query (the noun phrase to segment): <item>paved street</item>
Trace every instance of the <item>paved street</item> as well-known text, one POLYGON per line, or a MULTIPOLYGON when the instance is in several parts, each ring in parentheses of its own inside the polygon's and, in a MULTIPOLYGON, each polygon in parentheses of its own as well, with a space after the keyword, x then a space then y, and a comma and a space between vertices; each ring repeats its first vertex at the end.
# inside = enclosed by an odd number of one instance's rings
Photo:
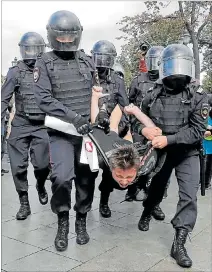
MULTIPOLYGON (((206 197, 201 197, 198 192, 199 208, 197 223, 194 230, 187 244, 188 251, 193 260, 193 265, 192 269, 183 269, 176 265, 175 262, 169 255, 170 250, 173 239, 173 231, 170 221, 176 209, 177 196, 177 185, 174 175, 168 194, 168 198, 164 200, 161 206, 166 214, 166 218, 164 222, 159 222, 152 220, 149 232, 142 232, 138 230, 137 225, 142 209, 142 203, 137 202, 129 203, 125 202, 121 204, 120 203, 124 198, 125 192, 115 191, 111 194, 110 205, 113 216, 109 219, 102 219, 99 215, 98 209, 99 201, 99 193, 97 183, 92 210, 89 214, 88 219, 88 231, 91 238, 89 244, 82 246, 77 245, 75 241, 74 224, 75 219, 73 209, 70 213, 70 222, 69 245, 67 251, 61 253, 56 251, 53 244, 57 229, 57 216, 51 212, 49 203, 43 207, 40 203, 38 199, 32 167, 30 167, 29 175, 29 196, 32 214, 26 221, 16 221, 15 215, 19 207, 18 197, 13 182, 11 174, 5 174, 2 179, 2 271, 49 271, 150 271, 212 271, 211 232, 211 192, 207 192, 206 197)), ((51 195, 51 185, 49 180, 46 185, 50 197, 51 195)), ((4 168, 10 167, 6 162, 7 156, 6 156, 3 164, 4 168)), ((73 188, 72 200, 74 201, 75 188, 73 188)))

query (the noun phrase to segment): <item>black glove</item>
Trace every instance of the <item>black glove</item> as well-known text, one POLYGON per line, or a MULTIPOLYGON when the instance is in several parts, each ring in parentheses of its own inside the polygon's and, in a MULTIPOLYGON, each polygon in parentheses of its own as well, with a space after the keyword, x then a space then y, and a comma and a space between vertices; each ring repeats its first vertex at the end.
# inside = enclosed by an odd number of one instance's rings
POLYGON ((77 130, 78 133, 82 135, 85 135, 92 131, 92 128, 90 124, 86 118, 82 117, 83 116, 76 114, 78 115, 74 118, 73 122, 72 122, 77 130))
POLYGON ((104 130, 106 134, 109 133, 110 129, 110 123, 109 116, 105 110, 100 110, 99 114, 98 115, 98 119, 97 121, 99 126, 101 126, 104 130))

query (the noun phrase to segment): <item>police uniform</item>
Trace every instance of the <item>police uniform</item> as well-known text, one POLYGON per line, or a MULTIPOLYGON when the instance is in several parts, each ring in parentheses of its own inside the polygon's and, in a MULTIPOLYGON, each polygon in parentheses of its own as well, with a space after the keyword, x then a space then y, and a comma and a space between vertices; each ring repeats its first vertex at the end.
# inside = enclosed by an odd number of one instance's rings
POLYGON ((139 107, 141 106, 141 103, 147 92, 150 88, 154 87, 154 84, 157 79, 158 78, 151 78, 151 77, 148 72, 146 73, 139 73, 139 75, 135 76, 132 81, 130 86, 129 93, 129 102, 134 104, 139 107))
POLYGON ((2 118, 4 119, 9 102, 12 97, 13 93, 15 93, 15 99, 16 111, 11 126, 11 132, 8 141, 8 150, 13 178, 15 183, 16 189, 19 194, 28 191, 28 186, 27 173, 29 149, 30 151, 31 161, 33 166, 36 179, 38 184, 44 184, 49 172, 48 137, 44 123, 44 114, 38 107, 35 101, 33 90, 33 70, 28 67, 23 61, 19 61, 17 65, 9 69, 6 79, 2 87, 2 97, 1 108, 2 118))
MULTIPOLYGON (((74 58, 67 60, 60 58, 52 51, 38 56, 36 63, 36 67, 34 71, 34 91, 38 106, 47 114, 51 116, 57 117, 67 122, 72 122, 75 115, 79 114, 89 121, 90 116, 91 92, 93 84, 93 75, 95 68, 91 59, 82 51, 77 51, 74 58)), ((68 135, 54 130, 49 130, 50 150, 52 173, 51 177, 52 185, 52 192, 51 207, 53 212, 57 214, 70 211, 71 205, 71 195, 72 181, 74 178, 76 190, 76 203, 73 210, 82 215, 86 215, 91 208, 94 193, 95 179, 98 173, 92 173, 87 165, 79 164, 82 141, 82 137, 68 135)))
POLYGON ((174 168, 179 188, 179 200, 177 206, 177 210, 171 222, 176 231, 176 239, 173 244, 171 254, 177 261, 177 263, 184 267, 190 267, 192 263, 185 250, 183 255, 175 255, 179 254, 181 246, 185 244, 187 233, 193 231, 197 216, 197 193, 199 186, 200 169, 199 160, 199 148, 198 144, 204 135, 208 110, 207 95, 200 89, 191 94, 189 86, 180 93, 173 95, 168 95, 160 84, 157 84, 155 88, 147 94, 142 103, 142 111, 150 117, 157 127, 161 128, 163 135, 167 135, 168 146, 163 149, 167 152, 167 156, 163 166, 159 173, 152 179, 148 193, 147 199, 143 202, 144 210, 140 219, 138 226, 140 230, 145 231, 149 229, 149 222, 151 218, 151 212, 162 200, 167 182, 174 168))

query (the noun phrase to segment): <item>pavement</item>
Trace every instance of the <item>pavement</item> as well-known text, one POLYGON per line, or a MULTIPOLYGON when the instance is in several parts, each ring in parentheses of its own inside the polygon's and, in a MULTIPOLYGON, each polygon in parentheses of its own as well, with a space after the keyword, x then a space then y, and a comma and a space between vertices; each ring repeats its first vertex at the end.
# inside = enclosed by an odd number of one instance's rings
MULTIPOLYGON (((119 203, 124 199, 125 191, 119 191, 115 190, 111 195, 110 200, 110 207, 112 211, 112 217, 108 219, 101 218, 98 211, 99 199, 99 195, 98 186, 101 176, 98 177, 96 184, 95 196, 91 210, 88 216, 88 232, 90 236, 90 242, 86 245, 80 246, 76 244, 74 229, 75 214, 73 210, 70 211, 70 223, 69 244, 68 249, 64 252, 57 252, 54 247, 54 240, 57 230, 57 216, 53 214, 50 208, 50 204, 43 206, 39 203, 32 166, 30 165, 28 174, 29 184, 29 197, 32 213, 25 221, 18 221, 14 218, 19 207, 19 202, 11 174, 5 174, 2 178, 2 255, 1 263, 3 272, 8 271, 46 272, 61 271, 65 272, 76 271, 192 271, 212 271, 212 253, 211 249, 212 241, 211 237, 212 213, 212 191, 207 191, 205 197, 201 197, 198 191, 198 217, 195 227, 188 240, 187 245, 188 252, 193 261, 193 265, 191 269, 184 269, 179 267, 169 255, 173 239, 174 232, 170 221, 175 212, 178 195, 177 183, 173 174, 167 198, 163 200, 161 206, 166 215, 165 221, 161 222, 152 219, 149 232, 142 232, 138 230, 137 226, 141 213, 143 209, 142 202, 127 202, 119 203)), ((50 199, 51 195, 51 182, 47 181, 46 186, 50 199)), ((3 162, 3 168, 9 168, 6 155, 3 162)), ((73 187, 72 194, 73 206, 75 198, 75 188, 73 187)))

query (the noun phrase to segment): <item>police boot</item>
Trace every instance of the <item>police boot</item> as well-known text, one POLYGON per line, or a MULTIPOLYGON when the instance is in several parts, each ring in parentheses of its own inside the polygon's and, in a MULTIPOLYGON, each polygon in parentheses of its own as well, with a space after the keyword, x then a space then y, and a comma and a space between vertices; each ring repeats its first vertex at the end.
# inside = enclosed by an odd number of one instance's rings
POLYGON ((19 194, 20 203, 21 205, 19 210, 16 215, 16 219, 19 220, 25 220, 31 213, 30 207, 28 199, 28 193, 26 192, 22 193, 19 194))
POLYGON ((89 242, 89 238, 90 239, 86 229, 86 222, 87 212, 86 214, 76 213, 75 229, 76 235, 77 233, 76 243, 80 245, 86 244, 89 242))
POLYGON ((48 196, 47 192, 43 183, 41 184, 38 183, 40 182, 37 182, 36 187, 38 194, 39 200, 42 205, 44 205, 48 203, 48 196))
POLYGON ((176 232, 173 244, 172 245, 170 256, 174 258, 179 266, 188 268, 192 266, 192 260, 190 259, 184 246, 186 242, 186 239, 188 234, 188 230, 182 228, 178 228, 177 230, 176 228, 176 232))
POLYGON ((68 241, 69 225, 69 212, 62 212, 58 213, 58 229, 56 237, 54 243, 55 243, 55 247, 57 251, 64 251, 67 249, 68 245, 68 241))
POLYGON ((138 229, 142 231, 148 231, 149 229, 149 224, 152 217, 151 214, 151 212, 147 212, 144 208, 144 210, 139 221, 138 225, 138 229))
POLYGON ((107 218, 111 217, 111 211, 108 205, 109 195, 108 193, 102 193, 101 191, 100 202, 99 207, 99 211, 102 217, 107 218))
POLYGON ((161 221, 165 219, 165 215, 159 205, 155 206, 155 207, 152 212, 153 213, 151 213, 154 218, 154 219, 158 220, 162 220, 161 221))

